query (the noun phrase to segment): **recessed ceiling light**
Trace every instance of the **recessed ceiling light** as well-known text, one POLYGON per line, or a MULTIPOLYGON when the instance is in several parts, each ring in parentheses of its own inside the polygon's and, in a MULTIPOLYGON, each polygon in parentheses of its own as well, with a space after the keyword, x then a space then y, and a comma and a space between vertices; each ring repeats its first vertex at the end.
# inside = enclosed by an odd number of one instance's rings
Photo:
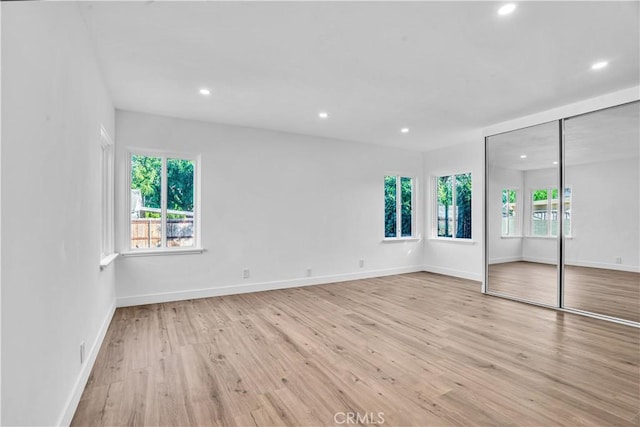
POLYGON ((523 159, 527 158, 527 155, 523 154, 524 155, 520 155, 520 158, 523 159))
POLYGON ((510 4, 506 4, 503 6, 498 10, 498 14, 502 16, 507 15, 511 13, 516 9, 516 5, 513 3, 508 3, 510 4))
POLYGON ((401 133, 407 133, 409 132, 409 128, 405 128, 407 127, 401 129, 401 133))
POLYGON ((202 95, 210 95, 210 90, 205 88, 203 88, 199 90, 199 93, 202 95))
POLYGON ((318 112, 318 117, 322 119, 325 119, 329 117, 329 114, 326 112, 320 112, 319 114, 318 112))
POLYGON ((608 62, 606 61, 601 61, 593 64, 591 67, 592 70, 598 70, 604 68, 608 65, 608 62))
POLYGON ((558 161, 554 161, 553 164, 556 165, 558 164, 558 161))

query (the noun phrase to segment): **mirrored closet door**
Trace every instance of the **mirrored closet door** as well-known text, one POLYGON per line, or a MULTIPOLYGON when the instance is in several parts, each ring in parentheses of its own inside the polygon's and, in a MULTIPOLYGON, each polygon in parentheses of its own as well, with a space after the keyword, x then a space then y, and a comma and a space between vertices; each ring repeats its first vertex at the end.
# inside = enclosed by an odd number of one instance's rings
POLYGON ((640 103, 636 102, 579 116, 565 120, 564 169, 565 185, 569 190, 565 213, 564 298, 565 307, 633 321, 640 322, 640 276, 638 272, 640 244, 640 177, 639 173, 640 165, 640 103))
POLYGON ((636 324, 640 323, 640 101, 492 136, 486 138, 485 256, 486 262, 485 293, 636 324))
POLYGON ((559 126, 557 121, 543 124, 501 134, 487 138, 486 146, 487 154, 487 234, 488 288, 490 292, 549 306, 557 306, 558 294, 558 251, 557 234, 558 200, 559 126))

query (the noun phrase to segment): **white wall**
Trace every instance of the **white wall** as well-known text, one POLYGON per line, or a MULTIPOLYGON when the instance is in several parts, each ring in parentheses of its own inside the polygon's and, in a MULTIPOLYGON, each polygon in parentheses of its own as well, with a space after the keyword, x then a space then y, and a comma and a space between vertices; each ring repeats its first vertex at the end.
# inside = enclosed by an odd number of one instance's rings
MULTIPOLYGON (((633 271, 640 271, 640 242, 639 205, 637 195, 640 191, 640 182, 638 158, 629 158, 614 161, 589 163, 565 168, 565 183, 572 188, 572 237, 566 240, 565 264, 572 265, 633 271), (623 261, 619 264, 615 262, 618 257, 623 261)), ((523 250, 523 259, 536 262, 557 263, 557 239, 526 238, 523 250)), ((553 187, 557 187, 557 173, 552 168, 525 172, 525 186, 529 198, 533 189, 553 187)), ((525 234, 530 234, 530 203, 526 208, 524 226, 525 234)))
POLYGON ((640 86, 636 86, 618 91, 605 94, 591 98, 533 114, 498 123, 485 127, 482 131, 482 136, 490 136, 527 127, 582 114, 635 101, 640 99, 640 86))
POLYGON ((640 192, 640 160, 636 157, 614 161, 593 163, 565 168, 565 182, 572 187, 572 239, 566 242, 565 260, 567 264, 616 269, 640 272, 640 205, 638 196, 640 192), (616 263, 617 257, 621 257, 621 264, 616 263))
POLYGON ((100 191, 100 150, 99 131, 102 124, 113 136, 114 124, 113 108, 102 82, 85 27, 76 5, 70 3, 2 2, 2 231, 2 425, 54 425, 69 422, 88 376, 90 363, 80 364, 79 349, 81 341, 85 341, 87 356, 99 345, 104 327, 110 320, 115 301, 114 276, 113 268, 100 272, 99 213, 100 191))
POLYGON ((424 269, 428 271, 476 280, 482 280, 484 268, 483 263, 483 233, 484 155, 484 146, 480 131, 473 141, 429 152, 423 154, 424 164, 424 176, 427 184, 423 190, 427 201, 426 224, 426 238, 424 246, 424 269), (444 239, 433 239, 432 231, 435 211, 434 204, 434 197, 435 187, 432 181, 434 177, 467 172, 472 172, 472 242, 456 241, 444 239))
MULTIPOLYGON (((137 257, 122 257, 117 260, 117 285, 118 305, 124 305, 243 292, 421 270, 421 241, 383 243, 384 174, 395 172, 421 177, 422 158, 414 152, 383 148, 358 143, 118 111, 117 116, 117 160, 118 218, 117 229, 124 230, 127 225, 126 187, 124 168, 127 161, 126 147, 150 148, 198 154, 202 155, 202 242, 207 251, 202 254, 137 257), (250 279, 242 279, 242 268, 250 268, 250 279), (313 270, 311 279, 306 277, 306 268, 313 270), (365 259, 365 268, 359 268, 359 259, 365 259)), ((418 192, 417 207, 418 233, 422 230, 422 202, 418 192)), ((117 245, 125 250, 128 243, 121 235, 117 245)))

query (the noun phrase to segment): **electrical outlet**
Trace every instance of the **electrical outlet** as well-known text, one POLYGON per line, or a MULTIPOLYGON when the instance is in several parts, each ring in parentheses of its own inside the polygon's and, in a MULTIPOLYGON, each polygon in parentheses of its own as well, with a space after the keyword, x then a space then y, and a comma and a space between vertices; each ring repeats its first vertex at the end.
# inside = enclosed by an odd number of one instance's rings
POLYGON ((307 268, 307 277, 311 277, 312 275, 312 270, 311 268, 307 268))
POLYGON ((616 260, 616 264, 622 264, 622 257, 617 257, 616 260))
POLYGON ((83 340, 80 345, 80 361, 81 365, 84 363, 85 359, 85 343, 83 340))
POLYGON ((243 278, 245 278, 245 279, 250 277, 250 270, 248 268, 244 268, 246 269, 243 269, 243 278))
POLYGON ((359 267, 362 268, 364 267, 364 259, 360 259, 359 262, 359 267))

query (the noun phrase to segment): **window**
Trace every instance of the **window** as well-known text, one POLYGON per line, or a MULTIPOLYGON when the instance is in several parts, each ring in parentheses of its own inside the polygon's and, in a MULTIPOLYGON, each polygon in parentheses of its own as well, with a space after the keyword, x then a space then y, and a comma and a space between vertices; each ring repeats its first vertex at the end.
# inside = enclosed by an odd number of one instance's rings
POLYGON ((517 209, 517 191, 513 189, 506 189, 502 191, 502 219, 501 236, 514 236, 518 234, 517 209))
POLYGON ((183 156, 130 154, 130 249, 157 249, 195 247, 199 245, 197 241, 196 194, 197 159, 183 156))
MULTIPOLYGON (((558 192, 558 188, 547 188, 543 189, 537 189, 532 191, 531 226, 531 235, 542 237, 556 237, 558 234, 558 213, 559 209, 558 192)), ((571 236, 571 187, 566 187, 564 193, 564 220, 563 224, 565 236, 571 236)))
POLYGON ((436 177, 436 222, 435 229, 437 237, 460 239, 471 239, 472 235, 472 212, 471 208, 472 184, 471 173, 436 177))
POLYGON ((104 128, 101 128, 100 134, 101 154, 101 259, 105 259, 114 253, 114 146, 113 142, 104 128))
POLYGON ((414 204, 413 193, 414 195, 414 179, 410 177, 396 176, 385 176, 384 180, 385 192, 385 238, 409 238, 414 236, 413 210, 414 204))

